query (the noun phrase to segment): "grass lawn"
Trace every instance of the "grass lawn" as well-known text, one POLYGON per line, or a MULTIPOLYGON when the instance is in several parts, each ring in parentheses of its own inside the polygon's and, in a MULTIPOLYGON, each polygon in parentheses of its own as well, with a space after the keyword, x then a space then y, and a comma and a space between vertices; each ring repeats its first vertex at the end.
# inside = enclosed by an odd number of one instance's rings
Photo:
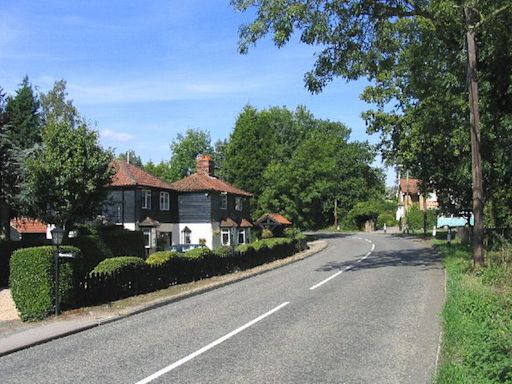
POLYGON ((496 252, 486 252, 487 266, 474 269, 471 257, 471 250, 469 246, 458 244, 447 245, 440 241, 435 241, 435 246, 442 255, 447 274, 447 296, 443 314, 443 338, 440 363, 436 379, 437 384, 455 383, 459 384, 466 383, 476 384, 483 383, 512 383, 512 246, 496 252))

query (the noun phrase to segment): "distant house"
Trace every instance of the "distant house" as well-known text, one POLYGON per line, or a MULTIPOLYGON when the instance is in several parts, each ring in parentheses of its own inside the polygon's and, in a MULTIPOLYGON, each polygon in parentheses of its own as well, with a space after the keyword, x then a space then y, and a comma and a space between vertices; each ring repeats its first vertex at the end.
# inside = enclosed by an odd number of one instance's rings
POLYGON ((421 210, 435 209, 438 208, 438 203, 436 193, 431 193, 426 197, 420 193, 419 188, 420 180, 411 178, 400 178, 397 192, 398 196, 398 205, 396 213, 396 220, 399 221, 404 217, 412 205, 417 204, 421 210))
POLYGON ((113 164, 116 171, 111 184, 107 200, 103 203, 103 214, 108 221, 120 225, 129 230, 141 230, 144 235, 146 249, 150 252, 154 251, 157 247, 162 248, 179 242, 178 234, 178 200, 177 193, 170 184, 157 178, 138 167, 123 160, 116 160, 113 164))
POLYGON ((23 217, 18 217, 20 218, 15 218, 10 221, 11 230, 10 239, 14 241, 27 240, 43 240, 51 237, 48 231, 49 229, 47 225, 40 221, 35 219, 23 217))
POLYGON ((203 243, 213 250, 223 245, 227 246, 241 244, 250 242, 252 224, 250 214, 249 199, 252 194, 233 186, 226 182, 214 176, 214 164, 212 158, 207 155, 199 155, 196 160, 196 173, 173 183, 169 186, 178 193, 178 213, 179 237, 180 243, 203 243))
POLYGON ((263 215, 254 223, 260 227, 260 228, 269 230, 273 232, 281 232, 287 227, 291 226, 292 224, 287 218, 277 213, 268 213, 263 215))

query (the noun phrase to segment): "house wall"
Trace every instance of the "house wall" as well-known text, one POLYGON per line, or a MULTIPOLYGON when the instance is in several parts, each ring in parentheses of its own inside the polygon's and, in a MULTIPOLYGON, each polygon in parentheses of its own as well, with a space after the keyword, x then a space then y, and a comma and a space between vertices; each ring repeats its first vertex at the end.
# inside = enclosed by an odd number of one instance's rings
POLYGON ((180 223, 207 223, 211 224, 212 219, 211 214, 212 205, 211 198, 212 193, 204 192, 199 192, 197 193, 180 193, 178 197, 178 206, 179 218, 178 222, 180 223))
MULTIPOLYGON (((206 246, 211 249, 214 249, 213 238, 213 225, 210 223, 204 223, 191 222, 187 223, 179 223, 179 232, 178 243, 183 244, 184 242, 183 235, 183 231, 186 226, 191 231, 190 235, 192 244, 199 244, 201 239, 206 239, 206 246)), ((174 234, 173 236, 173 242, 174 240, 174 234)))
POLYGON ((219 192, 212 192, 211 195, 211 212, 212 221, 219 222, 223 218, 229 217, 233 219, 237 219, 244 218, 250 221, 251 220, 250 211, 250 202, 248 197, 242 197, 243 202, 242 207, 242 211, 235 210, 235 199, 236 195, 231 194, 227 194, 227 209, 220 209, 221 193, 219 192))

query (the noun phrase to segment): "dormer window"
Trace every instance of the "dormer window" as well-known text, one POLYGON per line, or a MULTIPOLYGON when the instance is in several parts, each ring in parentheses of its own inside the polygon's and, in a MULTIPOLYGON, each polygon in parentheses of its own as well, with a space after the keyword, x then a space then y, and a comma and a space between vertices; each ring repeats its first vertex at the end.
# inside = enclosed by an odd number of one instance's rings
POLYGON ((243 209, 243 199, 240 197, 235 197, 235 210, 238 211, 242 211, 243 209))
POLYGON ((223 192, 222 192, 220 196, 220 209, 227 209, 227 193, 223 192))

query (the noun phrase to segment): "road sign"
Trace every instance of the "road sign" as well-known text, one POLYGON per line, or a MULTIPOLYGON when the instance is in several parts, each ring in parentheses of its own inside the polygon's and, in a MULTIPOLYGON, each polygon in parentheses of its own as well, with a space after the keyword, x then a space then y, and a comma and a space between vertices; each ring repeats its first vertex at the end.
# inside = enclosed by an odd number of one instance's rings
POLYGON ((62 258, 73 258, 75 257, 73 253, 65 253, 59 252, 58 256, 62 258))

